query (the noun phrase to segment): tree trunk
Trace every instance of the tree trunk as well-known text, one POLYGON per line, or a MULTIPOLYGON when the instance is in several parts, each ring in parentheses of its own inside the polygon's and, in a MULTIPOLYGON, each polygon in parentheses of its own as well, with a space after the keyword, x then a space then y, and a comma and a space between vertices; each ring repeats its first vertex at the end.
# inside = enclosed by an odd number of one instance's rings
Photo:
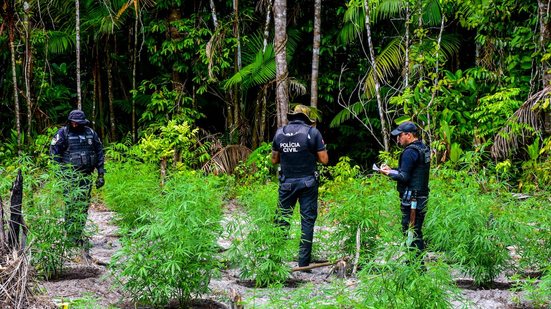
POLYGON ((134 26, 134 41, 132 62, 132 90, 133 88, 132 96, 132 137, 133 143, 137 143, 137 137, 136 114, 136 86, 137 64, 138 38, 139 16, 139 5, 137 0, 134 0, 135 17, 134 26))
POLYGON ((288 71, 286 57, 286 47, 287 39, 286 28, 287 20, 286 16, 287 4, 287 0, 275 0, 274 5, 274 16, 275 32, 274 43, 276 67, 276 97, 277 119, 277 124, 279 128, 287 123, 287 114, 289 109, 288 104, 289 104, 288 91, 288 71))
POLYGON ((104 101, 103 103, 102 82, 101 72, 100 59, 101 54, 99 51, 99 46, 96 46, 96 61, 95 66, 96 78, 95 82, 96 86, 97 94, 99 121, 98 120, 98 125, 100 129, 101 138, 104 139, 106 135, 105 128, 104 101))
POLYGON ((266 11, 266 16, 264 30, 263 52, 264 53, 266 49, 268 43, 269 33, 269 28, 271 21, 271 15, 273 4, 273 0, 268 0, 266 6, 267 4, 266 11))
MULTIPOLYGON (((177 41, 181 40, 182 36, 177 27, 173 26, 172 23, 182 19, 182 14, 180 8, 176 7, 172 7, 170 13, 168 17, 169 27, 169 35, 171 40, 177 41)), ((172 70, 172 81, 173 89, 179 94, 184 93, 184 82, 183 84, 181 73, 174 68, 172 70)), ((176 104, 180 104, 177 101, 176 104)), ((176 109, 178 108, 176 105, 176 109)))
POLYGON ((370 12, 368 0, 364 0, 365 20, 365 25, 368 38, 368 42, 371 64, 372 64, 374 80, 378 109, 381 124, 383 140, 384 149, 387 153, 390 149, 390 137, 387 126, 386 117, 386 109, 384 108, 380 92, 380 83, 378 74, 377 65, 374 48, 372 41, 371 33, 370 20, 370 12))
POLYGON ((261 104, 262 98, 261 93, 259 93, 256 98, 255 100, 253 124, 252 129, 252 136, 251 145, 252 149, 256 149, 258 147, 259 143, 259 139, 260 131, 263 129, 260 127, 261 119, 260 115, 261 111, 261 104))
POLYGON ((92 98, 92 111, 91 115, 92 129, 97 130, 96 124, 97 120, 96 118, 97 110, 97 75, 98 73, 96 69, 94 63, 94 67, 92 69, 93 89, 92 98))
POLYGON ((75 11, 76 23, 75 27, 76 33, 76 78, 77 86, 76 84, 77 94, 77 108, 82 111, 82 107, 81 84, 81 79, 80 56, 80 4, 79 0, 75 0, 75 11))
POLYGON ((433 88, 431 98, 427 106, 427 112, 426 116, 427 118, 428 142, 429 146, 432 142, 431 123, 431 116, 430 118, 432 112, 431 108, 436 96, 437 89, 439 78, 439 50, 440 52, 442 38, 445 24, 445 19, 444 12, 442 12, 442 16, 440 30, 437 42, 435 59, 436 57, 435 72, 435 77, 433 83, 433 88))
POLYGON ((317 108, 318 104, 318 85, 319 63, 320 46, 321 28, 321 0, 315 0, 314 19, 314 27, 313 31, 314 35, 313 42, 312 70, 311 83, 311 96, 310 103, 312 107, 317 108))
POLYGON ((213 0, 210 0, 210 3, 211 13, 213 21, 214 29, 216 30, 218 27, 218 23, 217 19, 216 8, 213 0))
POLYGON ((410 64, 409 53, 410 55, 410 31, 411 15, 410 11, 409 2, 406 1, 406 5, 405 34, 405 43, 404 41, 405 49, 405 54, 404 77, 404 89, 407 89, 409 86, 410 64))
MULTIPOLYGON (((548 1, 542 0, 538 0, 540 28, 540 47, 542 50, 542 54, 548 52, 546 49, 551 39, 551 19, 549 13, 550 7, 548 1)), ((550 74, 551 66, 550 62, 548 59, 542 62, 542 89, 544 89, 550 85, 551 81, 551 72, 550 74)), ((544 112, 544 125, 543 127, 544 131, 547 135, 551 135, 551 109, 548 108, 548 110, 544 112)))
POLYGON ((3 202, 1 196, 0 197, 0 252, 7 246, 6 241, 5 230, 4 211, 3 202))
POLYGON ((31 138, 32 126, 32 98, 31 91, 32 69, 32 49, 30 37, 30 33, 31 29, 29 19, 29 6, 28 2, 24 2, 24 18, 25 40, 25 60, 24 69, 25 91, 25 96, 27 108, 27 142, 30 142, 31 138))
POLYGON ((267 129, 267 116, 266 118, 267 110, 267 103, 268 89, 268 85, 265 85, 262 90, 262 98, 261 115, 260 120, 261 118, 260 127, 259 125, 260 129, 259 141, 260 143, 264 141, 265 139, 265 133, 267 129))
POLYGON ((106 45, 106 59, 107 71, 108 93, 109 112, 110 120, 110 127, 111 139, 113 142, 116 138, 115 116, 114 109, 114 102, 113 83, 112 70, 112 66, 109 47, 109 39, 106 45))
POLYGON ((234 14, 234 20, 233 29, 234 35, 237 41, 236 58, 237 67, 237 71, 241 70, 242 66, 241 59, 241 46, 240 41, 239 20, 239 13, 238 0, 233 0, 234 14))
POLYGON ((21 152, 21 126, 20 111, 18 90, 17 81, 17 76, 15 50, 15 13, 14 8, 15 4, 12 0, 7 2, 6 14, 7 22, 9 30, 9 45, 11 57, 12 77, 13 88, 14 96, 14 102, 15 120, 17 140, 18 154, 22 153, 21 152))

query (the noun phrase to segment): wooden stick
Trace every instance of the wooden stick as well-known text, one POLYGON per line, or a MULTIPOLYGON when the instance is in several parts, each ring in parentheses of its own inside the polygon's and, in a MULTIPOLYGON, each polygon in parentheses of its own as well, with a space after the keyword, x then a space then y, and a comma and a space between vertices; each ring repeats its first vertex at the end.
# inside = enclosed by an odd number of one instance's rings
POLYGON ((292 268, 292 272, 298 271, 309 270, 322 267, 329 266, 336 264, 338 261, 337 262, 333 262, 315 263, 311 264, 307 266, 297 267, 292 268))
POLYGON ((352 274, 356 274, 357 269, 359 261, 360 252, 361 246, 361 230, 359 225, 356 232, 356 251, 353 268, 352 274))
POLYGON ((337 264, 340 260, 333 262, 314 263, 307 266, 297 267, 292 268, 291 271, 293 272, 298 271, 309 270, 322 267, 329 266, 337 264))

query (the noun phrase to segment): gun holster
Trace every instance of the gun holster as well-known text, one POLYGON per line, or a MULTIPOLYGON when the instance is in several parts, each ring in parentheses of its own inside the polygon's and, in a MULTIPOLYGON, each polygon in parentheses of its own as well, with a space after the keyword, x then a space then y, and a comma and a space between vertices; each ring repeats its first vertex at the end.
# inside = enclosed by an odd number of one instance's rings
POLYGON ((410 206, 411 204, 412 195, 412 191, 411 190, 407 190, 403 193, 401 201, 401 205, 406 206, 410 206))

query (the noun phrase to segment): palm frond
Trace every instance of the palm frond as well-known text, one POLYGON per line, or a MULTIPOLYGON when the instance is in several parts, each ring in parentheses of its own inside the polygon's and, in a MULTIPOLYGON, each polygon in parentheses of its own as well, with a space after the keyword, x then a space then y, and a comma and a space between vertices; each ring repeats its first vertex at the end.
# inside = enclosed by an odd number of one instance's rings
POLYGON ((440 43, 440 47, 444 52, 445 58, 443 59, 449 59, 446 57, 453 55, 458 53, 460 49, 461 43, 459 36, 456 34, 444 34, 440 43))
POLYGON ((357 36, 363 32, 365 20, 365 15, 361 6, 355 5, 348 5, 343 18, 344 24, 340 32, 339 36, 343 43, 349 43, 354 42, 357 36))
POLYGON ((75 44, 75 37, 74 32, 70 31, 57 31, 47 31, 48 41, 48 51, 53 54, 60 54, 64 53, 68 50, 74 48, 75 44))
MULTIPOLYGON (((258 48, 254 56, 254 60, 245 66, 238 72, 225 81, 223 87, 228 89, 237 84, 241 84, 243 88, 247 89, 254 86, 265 84, 275 79, 276 74, 275 53, 273 44, 268 44, 265 51, 263 53, 263 40, 261 41, 253 38, 250 44, 258 48)), ((292 57, 297 47, 300 36, 299 32, 295 30, 290 30, 288 33, 287 50, 287 61, 291 62, 292 57)))
MULTIPOLYGON (((394 72, 399 71, 404 61, 404 47, 401 38, 395 38, 390 42, 380 54, 376 56, 377 68, 377 75, 380 81, 383 81, 389 78, 394 72)), ((365 94, 367 98, 371 98, 374 96, 375 86, 374 78, 372 68, 367 73, 367 77, 364 84, 365 94)))
POLYGON ((400 13, 404 8, 405 4, 403 0, 387 0, 381 2, 372 12, 372 18, 374 22, 382 20, 389 19, 400 14, 400 13))
POLYGON ((289 78, 289 91, 292 96, 301 96, 306 94, 307 92, 307 85, 306 85, 302 82, 294 78, 289 78))
POLYGON ((529 136, 527 135, 533 131, 524 129, 519 131, 514 129, 515 125, 522 125, 527 126, 536 131, 541 131, 543 127, 541 116, 542 111, 539 106, 542 101, 551 99, 549 97, 551 93, 551 86, 549 86, 529 97, 507 122, 507 123, 496 135, 491 150, 492 157, 502 159, 510 156, 518 149, 521 144, 521 141, 525 141, 529 136))
POLYGON ((428 25, 431 26, 436 26, 440 25, 442 17, 442 14, 440 5, 438 1, 436 0, 435 0, 428 2, 424 9, 422 15, 423 13, 423 23, 428 25))
POLYGON ((350 105, 346 108, 345 108, 335 115, 330 124, 331 128, 337 127, 346 121, 349 120, 357 115, 361 114, 364 108, 364 104, 360 101, 359 101, 350 105))
POLYGON ((228 145, 216 153, 202 168, 206 173, 212 173, 217 175, 222 173, 229 174, 233 173, 234 169, 240 162, 244 162, 248 157, 252 151, 245 146, 241 145, 228 145))

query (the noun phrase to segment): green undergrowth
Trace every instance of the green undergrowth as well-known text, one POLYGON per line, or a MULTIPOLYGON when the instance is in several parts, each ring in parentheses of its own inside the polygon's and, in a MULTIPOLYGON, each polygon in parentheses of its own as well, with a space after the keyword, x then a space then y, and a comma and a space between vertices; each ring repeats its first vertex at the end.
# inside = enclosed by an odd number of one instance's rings
POLYGON ((109 170, 105 177, 106 183, 103 192, 103 198, 106 204, 109 208, 117 213, 117 223, 121 229, 129 229, 149 223, 153 217, 143 216, 146 212, 154 210, 160 207, 156 200, 161 193, 159 174, 154 165, 145 163, 126 162, 122 163, 109 163, 109 170))
MULTIPOLYGON (((142 305, 162 306, 168 304, 170 300, 177 299, 183 305, 194 296, 207 292, 210 279, 218 273, 220 264, 216 257, 219 250, 217 240, 221 233, 222 205, 223 190, 219 178, 202 176, 199 172, 186 171, 172 174, 162 190, 155 196, 148 194, 146 200, 151 202, 152 207, 139 208, 138 218, 134 222, 136 226, 125 234, 121 239, 122 249, 113 257, 114 275, 118 278, 122 288, 130 294, 133 300, 142 305)), ((122 213, 133 219, 136 215, 126 211, 122 213)))
MULTIPOLYGON (((277 183, 270 183, 242 187, 238 194, 238 202, 243 205, 244 211, 243 215, 238 217, 227 225, 228 234, 234 238, 228 253, 228 257, 232 264, 239 267, 241 279, 254 281, 255 286, 262 287, 284 283, 290 277, 290 270, 287 264, 292 258, 293 252, 298 252, 298 241, 289 241, 294 233, 280 227, 275 223, 277 210, 277 183)), ((292 223, 292 230, 296 231, 297 225, 292 223)))

